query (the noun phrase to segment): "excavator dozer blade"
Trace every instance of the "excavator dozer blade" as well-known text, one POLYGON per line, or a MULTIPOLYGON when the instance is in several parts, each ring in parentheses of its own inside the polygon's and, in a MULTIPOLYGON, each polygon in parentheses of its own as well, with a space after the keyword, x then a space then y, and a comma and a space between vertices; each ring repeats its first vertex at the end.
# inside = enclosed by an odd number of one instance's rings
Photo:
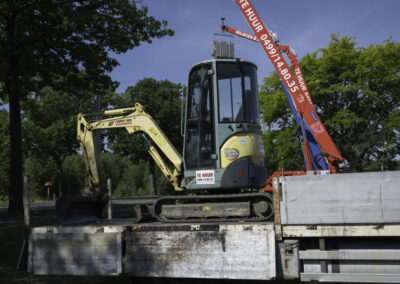
POLYGON ((61 196, 56 202, 56 210, 57 216, 59 220, 62 225, 66 225, 84 223, 95 223, 100 221, 102 214, 103 209, 109 200, 109 198, 107 197, 95 199, 87 197, 67 196, 61 196))

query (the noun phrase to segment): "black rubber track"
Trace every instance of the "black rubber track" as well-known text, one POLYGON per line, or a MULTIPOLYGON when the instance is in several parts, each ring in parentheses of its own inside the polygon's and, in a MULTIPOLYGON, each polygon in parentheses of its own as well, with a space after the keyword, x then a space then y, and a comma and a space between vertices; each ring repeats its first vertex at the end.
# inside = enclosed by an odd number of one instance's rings
POLYGON ((165 223, 181 222, 185 223, 194 222, 233 222, 241 221, 246 222, 250 222, 267 221, 272 219, 274 214, 272 195, 269 193, 244 193, 240 194, 232 194, 210 195, 169 196, 161 197, 154 203, 153 212, 154 217, 159 221, 165 223), (263 201, 261 200, 267 201, 269 208, 268 216, 253 216, 240 218, 234 217, 230 218, 225 217, 217 218, 204 218, 200 217, 198 218, 176 219, 178 218, 171 219, 167 219, 160 216, 161 206, 165 204, 193 204, 213 202, 223 203, 228 202, 263 201))

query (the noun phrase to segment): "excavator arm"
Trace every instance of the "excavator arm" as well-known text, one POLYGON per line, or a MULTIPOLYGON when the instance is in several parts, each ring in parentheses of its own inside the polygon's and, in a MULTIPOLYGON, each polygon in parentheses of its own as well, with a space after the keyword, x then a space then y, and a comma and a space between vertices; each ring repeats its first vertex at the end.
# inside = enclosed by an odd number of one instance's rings
POLYGON ((89 187, 94 191, 94 195, 100 196, 105 194, 100 182, 100 156, 97 150, 96 140, 94 135, 95 131, 105 129, 124 128, 131 134, 139 132, 144 132, 152 140, 168 159, 171 162, 172 166, 167 165, 156 148, 146 139, 149 145, 148 151, 165 176, 171 183, 177 191, 181 191, 180 184, 180 179, 182 171, 182 165, 183 161, 180 155, 166 136, 149 114, 145 112, 144 108, 139 103, 135 103, 135 107, 129 108, 110 110, 105 110, 104 115, 112 117, 97 121, 91 122, 87 122, 83 114, 78 114, 77 138, 80 143, 88 175, 89 183, 89 187))
MULTIPOLYGON (((142 106, 137 102, 134 107, 121 109, 110 110, 104 111, 104 115, 111 117, 101 120, 88 122, 83 114, 78 114, 77 133, 77 138, 80 143, 88 176, 89 186, 89 191, 80 196, 61 196, 56 203, 56 211, 61 225, 92 222, 98 222, 102 217, 102 210, 109 200, 107 192, 102 186, 100 180, 100 154, 98 149, 95 135, 96 131, 104 129, 124 128, 131 134, 138 132, 142 132, 146 134, 162 152, 171 163, 166 163, 155 146, 151 145, 146 136, 144 136, 149 145, 148 151, 166 177, 171 183, 177 191, 183 190, 180 186, 180 181, 182 174, 182 168, 183 160, 166 136, 149 114, 145 112, 142 106)), ((143 218, 141 208, 135 208, 136 216, 136 222, 143 218)))

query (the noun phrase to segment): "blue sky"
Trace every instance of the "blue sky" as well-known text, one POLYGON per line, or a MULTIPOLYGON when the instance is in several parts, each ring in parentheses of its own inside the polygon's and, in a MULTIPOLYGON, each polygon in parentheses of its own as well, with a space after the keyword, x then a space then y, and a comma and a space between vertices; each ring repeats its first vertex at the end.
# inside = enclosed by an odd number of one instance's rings
MULTIPOLYGON (((113 55, 121 64, 111 73, 112 79, 121 82, 117 92, 122 92, 129 86, 133 85, 139 80, 147 77, 151 77, 159 80, 167 79, 173 82, 187 84, 187 74, 191 66, 197 62, 211 58, 211 43, 213 39, 213 33, 220 33, 220 18, 224 16, 226 25, 251 33, 251 30, 236 3, 232 0, 143 0, 143 4, 149 6, 149 15, 168 21, 168 27, 175 31, 175 36, 158 39, 154 39, 152 44, 144 44, 123 55, 113 55)), ((251 0, 252 4, 266 26, 271 30, 278 34, 281 44, 290 45, 296 52, 299 58, 320 48, 326 47, 330 39, 330 34, 338 32, 342 35, 355 37, 359 46, 367 46, 373 44, 380 44, 391 35, 393 41, 400 42, 400 0, 289 0, 281 1, 259 0, 251 0)), ((273 68, 262 48, 256 43, 240 38, 235 38, 235 56, 257 63, 259 81, 270 74, 273 68)))

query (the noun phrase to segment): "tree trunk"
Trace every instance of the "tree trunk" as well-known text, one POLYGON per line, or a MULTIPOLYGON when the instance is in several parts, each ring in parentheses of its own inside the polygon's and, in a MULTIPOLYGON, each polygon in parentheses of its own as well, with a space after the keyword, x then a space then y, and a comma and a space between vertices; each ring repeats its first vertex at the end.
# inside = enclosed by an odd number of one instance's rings
POLYGON ((17 213, 23 213, 23 204, 22 167, 22 143, 21 128, 20 105, 20 96, 16 84, 16 82, 11 80, 6 83, 9 96, 10 120, 10 180, 8 213, 12 214, 17 213))
POLYGON ((155 172, 154 161, 151 157, 149 160, 149 192, 150 196, 154 196, 156 194, 155 191, 155 172))
POLYGON ((65 174, 65 189, 66 195, 71 195, 70 180, 70 173, 68 170, 65 174))
POLYGON ((7 27, 8 47, 12 50, 8 56, 7 65, 7 75, 5 83, 5 87, 9 98, 10 120, 10 180, 8 213, 13 214, 18 213, 23 214, 23 206, 22 157, 22 147, 21 124, 20 103, 21 95, 19 85, 19 64, 15 41, 15 16, 7 22, 7 27))
POLYGON ((66 194, 66 192, 64 192, 64 176, 62 164, 62 161, 60 161, 56 160, 57 168, 58 184, 58 188, 59 196, 67 195, 66 194))

